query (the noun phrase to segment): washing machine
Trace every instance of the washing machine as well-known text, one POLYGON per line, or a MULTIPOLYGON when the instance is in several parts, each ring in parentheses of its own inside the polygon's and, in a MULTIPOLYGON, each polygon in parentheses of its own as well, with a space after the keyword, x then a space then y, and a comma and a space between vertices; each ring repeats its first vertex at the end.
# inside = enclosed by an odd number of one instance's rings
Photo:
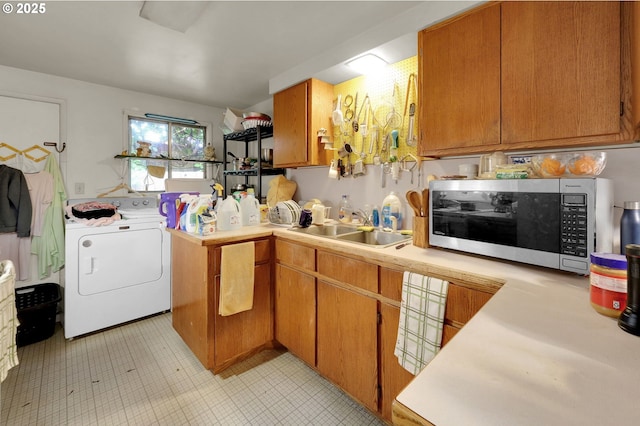
POLYGON ((69 339, 158 313, 171 310, 171 235, 166 230, 164 217, 159 214, 157 207, 157 199, 153 197, 121 198, 69 200, 68 205, 89 201, 109 202, 117 208, 123 219, 101 226, 89 225, 86 221, 70 219, 66 221, 65 252, 66 256, 63 319, 64 335, 69 339))

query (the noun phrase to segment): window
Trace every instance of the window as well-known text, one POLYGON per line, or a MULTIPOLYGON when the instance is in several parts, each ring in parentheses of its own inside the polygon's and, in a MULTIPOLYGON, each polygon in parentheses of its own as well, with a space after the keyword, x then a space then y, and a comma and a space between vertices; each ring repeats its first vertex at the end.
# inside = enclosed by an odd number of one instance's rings
MULTIPOLYGON (((163 157, 175 159, 203 159, 203 151, 206 144, 206 127, 198 124, 185 124, 168 119, 151 119, 144 117, 128 116, 128 151, 134 153, 143 146, 149 147, 150 151, 149 157, 163 157)), ((205 178, 205 164, 200 162, 168 161, 148 159, 130 159, 129 164, 129 184, 132 189, 138 191, 164 191, 164 180, 168 178, 205 178)))

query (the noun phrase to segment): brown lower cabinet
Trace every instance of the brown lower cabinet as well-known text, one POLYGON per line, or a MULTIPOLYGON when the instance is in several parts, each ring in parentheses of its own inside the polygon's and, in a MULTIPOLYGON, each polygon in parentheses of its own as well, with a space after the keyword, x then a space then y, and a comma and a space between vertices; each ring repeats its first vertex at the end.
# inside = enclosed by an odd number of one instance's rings
POLYGON ((275 292, 275 338, 291 352, 311 366, 315 366, 316 360, 316 288, 315 277, 278 263, 276 267, 275 292))
POLYGON ((415 377, 398 363, 398 359, 394 354, 396 340, 400 313, 400 308, 386 303, 380 303, 380 309, 381 315, 379 344, 380 354, 380 384, 382 391, 380 397, 380 410, 381 414, 384 419, 390 420, 392 415, 392 404, 399 392, 415 377))
POLYGON ((201 240, 190 238, 177 232, 172 234, 172 323, 174 328, 204 366, 217 374, 237 362, 250 356, 266 347, 271 347, 273 343, 273 296, 271 274, 271 238, 255 239, 255 267, 254 302, 251 310, 224 317, 218 314, 221 252, 221 245, 203 245, 201 240))
MULTIPOLYGON (((399 319, 403 270, 392 265, 380 265, 363 257, 346 255, 326 249, 316 249, 312 246, 277 238, 275 254, 276 262, 275 339, 363 405, 390 422, 392 417, 392 405, 395 397, 415 377, 401 367, 394 353, 399 319)), ((450 341, 457 332, 489 299, 496 290, 450 283, 443 334, 443 345, 450 341)))
POLYGON ((317 286, 317 369, 324 376, 340 387, 372 411, 378 411, 377 313, 377 299, 319 280, 317 286))

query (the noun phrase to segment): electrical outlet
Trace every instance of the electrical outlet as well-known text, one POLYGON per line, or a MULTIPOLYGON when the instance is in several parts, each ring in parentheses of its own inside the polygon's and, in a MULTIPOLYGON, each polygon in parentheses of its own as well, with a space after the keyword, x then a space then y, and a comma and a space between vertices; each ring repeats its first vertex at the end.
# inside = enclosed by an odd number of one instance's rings
POLYGON ((76 183, 75 184, 75 194, 84 194, 85 189, 84 184, 83 182, 78 182, 76 183))

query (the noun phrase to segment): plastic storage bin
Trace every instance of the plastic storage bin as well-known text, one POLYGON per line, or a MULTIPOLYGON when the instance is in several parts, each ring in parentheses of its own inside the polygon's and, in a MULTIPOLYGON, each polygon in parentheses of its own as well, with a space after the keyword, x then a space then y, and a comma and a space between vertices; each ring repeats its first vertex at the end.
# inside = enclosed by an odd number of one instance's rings
POLYGON ((53 283, 45 283, 32 286, 17 288, 15 291, 17 314, 20 325, 18 326, 16 342, 18 347, 27 345, 50 338, 54 333, 58 304, 61 299, 60 285, 53 283))

